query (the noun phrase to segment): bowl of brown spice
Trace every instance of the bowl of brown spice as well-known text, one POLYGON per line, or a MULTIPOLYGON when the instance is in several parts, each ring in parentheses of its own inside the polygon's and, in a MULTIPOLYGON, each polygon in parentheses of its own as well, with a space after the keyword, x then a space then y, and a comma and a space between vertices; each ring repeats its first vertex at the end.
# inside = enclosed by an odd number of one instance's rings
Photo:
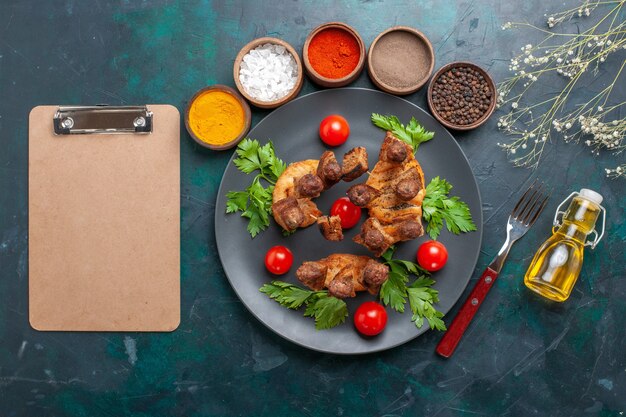
POLYGON ((310 79, 317 84, 324 87, 342 87, 352 82, 359 76, 363 69, 366 55, 365 45, 361 37, 355 29, 343 22, 328 22, 313 29, 306 39, 303 48, 303 61, 305 70, 310 79))
POLYGON ((496 87, 494 82, 487 72, 480 67, 470 62, 452 62, 439 69, 432 78, 427 91, 427 100, 432 115, 442 124, 448 128, 456 130, 471 130, 485 123, 494 111, 496 104, 496 87))
POLYGON ((386 92, 397 95, 405 95, 413 93, 425 84, 432 73, 435 61, 434 51, 432 45, 426 36, 416 29, 405 26, 395 26, 384 31, 377 36, 370 46, 368 56, 368 72, 372 81, 377 87, 386 92))

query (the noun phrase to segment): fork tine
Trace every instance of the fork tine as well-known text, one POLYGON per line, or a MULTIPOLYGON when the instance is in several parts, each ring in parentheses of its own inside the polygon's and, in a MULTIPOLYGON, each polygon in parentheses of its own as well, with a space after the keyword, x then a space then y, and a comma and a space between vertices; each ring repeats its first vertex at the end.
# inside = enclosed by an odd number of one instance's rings
POLYGON ((545 195, 538 208, 526 223, 527 226, 532 226, 545 207, 550 195, 545 195))
POLYGON ((537 178, 521 197, 512 211, 511 216, 514 218, 518 217, 521 212, 518 211, 518 209, 526 199, 527 196, 535 186, 537 183, 537 178))
POLYGON ((532 202, 527 211, 524 212, 522 216, 520 216, 517 220, 521 222, 523 224, 527 224, 532 214, 538 205, 539 202, 542 197, 543 199, 543 195, 539 193, 536 193, 536 197, 532 202))
POLYGON ((541 187, 541 183, 537 184, 533 184, 531 188, 529 188, 529 194, 525 196, 524 200, 521 204, 521 207, 517 211, 513 217, 517 220, 522 219, 527 213, 529 209, 533 205, 539 191, 541 187))
POLYGON ((522 219, 526 219, 530 213, 531 213, 537 202, 542 196, 542 189, 543 183, 539 183, 539 185, 528 200, 520 214, 517 218, 517 220, 522 221, 522 219))

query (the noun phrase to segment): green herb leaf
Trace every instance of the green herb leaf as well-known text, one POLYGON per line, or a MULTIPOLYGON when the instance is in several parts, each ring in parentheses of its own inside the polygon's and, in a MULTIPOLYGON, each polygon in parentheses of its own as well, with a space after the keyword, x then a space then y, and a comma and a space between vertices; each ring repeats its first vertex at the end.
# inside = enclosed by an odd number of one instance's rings
POLYGON ((308 317, 314 317, 316 329, 321 330, 331 328, 343 323, 348 315, 348 310, 345 301, 328 295, 328 290, 318 291, 314 291, 303 289, 295 285, 280 281, 273 281, 269 284, 263 285, 260 289, 261 292, 266 294, 283 306, 292 309, 297 309, 306 305, 304 315, 308 317))
POLYGON ((262 168, 261 162, 258 154, 260 146, 258 141, 245 138, 238 146, 236 151, 238 158, 234 159, 234 163, 240 171, 248 174, 253 172, 256 170, 261 170, 262 168))
POLYGON ((276 181, 280 176, 286 168, 287 165, 279 158, 275 154, 275 150, 272 142, 270 140, 262 149, 263 150, 259 153, 263 155, 262 157, 262 161, 266 161, 269 171, 267 174, 276 181))
POLYGON ((308 303, 304 315, 308 317, 314 317, 316 329, 321 330, 331 328, 343 323, 348 315, 347 304, 342 300, 328 295, 326 291, 316 297, 314 301, 308 303))
POLYGON ((413 320, 418 328, 422 326, 424 318, 428 320, 431 329, 446 330, 446 326, 442 320, 443 314, 435 309, 432 305, 439 302, 438 291, 430 287, 434 284, 434 280, 427 278, 418 278, 407 290, 410 306, 413 313, 413 320))
POLYGON ((399 124, 399 120, 394 116, 384 116, 376 113, 372 113, 371 118, 372 122, 378 127, 384 130, 389 131, 393 131, 394 127, 399 124))
POLYGON ((262 187, 258 175, 246 190, 248 200, 248 204, 241 216, 249 219, 247 229, 253 238, 259 233, 267 228, 270 223, 269 217, 271 210, 272 193, 273 185, 266 188, 262 187))
POLYGON ((399 259, 393 259, 395 248, 391 246, 382 256, 386 263, 390 268, 389 278, 381 287, 379 296, 382 302, 400 313, 404 312, 407 299, 412 313, 412 320, 418 328, 422 328, 425 318, 429 323, 431 329, 446 330, 445 324, 441 319, 443 314, 435 309, 433 305, 439 302, 438 291, 430 287, 436 282, 430 276, 429 272, 412 262, 399 259), (408 285, 410 275, 416 275, 417 279, 408 285))
POLYGON ((311 297, 315 296, 315 292, 302 289, 294 285, 280 281, 272 281, 272 283, 263 285, 260 289, 261 292, 266 294, 271 298, 275 300, 282 305, 291 309, 296 309, 307 303, 311 297))
POLYGON ((432 239, 437 239, 443 227, 445 221, 446 229, 453 233, 457 234, 476 230, 476 227, 472 219, 469 207, 457 197, 449 197, 448 195, 453 186, 445 180, 435 176, 426 187, 426 194, 422 206, 423 216, 427 223, 426 231, 432 239))
POLYGON ((275 155, 274 147, 271 141, 261 147, 258 141, 245 138, 238 146, 236 151, 237 157, 233 162, 238 169, 248 175, 258 170, 258 174, 253 179, 250 186, 244 191, 229 191, 227 194, 226 213, 242 212, 241 216, 249 219, 247 230, 253 238, 269 226, 274 185, 278 178, 286 168, 286 164, 275 155), (270 184, 266 187, 261 183, 261 179, 270 184))
POLYGON ((245 211, 247 206, 248 198, 248 193, 241 191, 232 191, 227 193, 227 202, 226 213, 233 213, 239 211, 245 211))
POLYGON ((444 314, 436 310, 432 304, 439 302, 438 291, 429 287, 435 282, 429 279, 417 279, 407 290, 410 308, 413 314, 412 320, 418 328, 422 327, 424 318, 428 320, 431 329, 446 330, 445 323, 440 319, 444 314))
MULTIPOLYGON (((428 287, 432 286, 435 282, 434 280, 430 278, 430 275, 428 275, 424 277, 420 277, 413 282, 410 287, 413 288, 421 288, 428 287)), ((431 291, 435 291, 434 296, 438 293, 435 289, 431 291)), ((436 301, 438 301, 438 296, 437 299, 436 301)))
POLYGON ((443 318, 443 313, 436 311, 436 313, 430 317, 428 319, 431 329, 435 329, 441 331, 445 331, 448 329, 447 328, 444 322, 441 318, 442 316, 443 318))
POLYGON ((392 271, 389 273, 389 277, 382 285, 380 291, 380 298, 382 302, 400 313, 404 312, 406 300, 406 284, 408 281, 408 275, 392 271))
POLYGON ((373 113, 371 117, 372 122, 378 127, 384 130, 393 132, 392 133, 397 137, 406 143, 412 146, 414 153, 415 153, 421 143, 431 140, 434 136, 434 132, 426 131, 417 121, 414 116, 405 127, 396 116, 384 115, 373 113))
POLYGON ((393 261, 400 263, 405 267, 408 272, 416 276, 421 277, 426 277, 430 276, 430 273, 425 269, 420 266, 416 263, 404 260, 398 259, 397 259, 393 261))
POLYGON ((260 292, 267 294, 270 298, 275 299, 281 297, 284 291, 294 286, 293 285, 285 282, 279 281, 273 281, 269 284, 265 284, 260 288, 260 292))

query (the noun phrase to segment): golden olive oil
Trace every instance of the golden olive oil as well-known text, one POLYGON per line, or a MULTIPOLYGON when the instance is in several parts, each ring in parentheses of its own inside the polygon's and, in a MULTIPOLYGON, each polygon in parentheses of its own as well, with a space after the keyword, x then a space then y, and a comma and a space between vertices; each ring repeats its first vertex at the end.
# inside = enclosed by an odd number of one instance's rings
POLYGON ((578 278, 583 262, 585 241, 588 235, 594 230, 595 224, 601 212, 602 196, 590 190, 582 189, 573 199, 563 217, 562 224, 554 230, 553 234, 537 251, 524 278, 525 285, 533 291, 551 300, 562 302, 569 297, 578 278))

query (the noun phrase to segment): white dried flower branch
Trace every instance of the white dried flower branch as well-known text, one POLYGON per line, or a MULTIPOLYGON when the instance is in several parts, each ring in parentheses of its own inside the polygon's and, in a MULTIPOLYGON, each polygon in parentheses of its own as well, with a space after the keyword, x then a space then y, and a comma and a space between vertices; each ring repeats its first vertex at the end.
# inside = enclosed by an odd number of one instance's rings
MULTIPOLYGON (((514 74, 498 85, 498 106, 508 112, 498 119, 498 127, 514 138, 510 142, 499 144, 509 155, 515 165, 535 168, 539 164, 545 145, 554 137, 562 137, 569 142, 587 138, 584 142, 591 147, 594 154, 605 148, 618 155, 626 148, 624 136, 626 131, 626 119, 620 116, 622 107, 626 102, 610 104, 611 93, 616 84, 620 83, 625 61, 609 85, 588 102, 578 105, 575 111, 570 110, 573 106, 569 99, 570 93, 577 87, 583 75, 589 73, 596 77, 600 65, 610 56, 626 49, 626 22, 623 18, 625 0, 613 1, 596 1, 584 0, 579 7, 550 15, 546 22, 549 29, 540 28, 529 23, 506 23, 502 28, 525 27, 545 33, 543 40, 536 45, 528 44, 521 47, 521 51, 510 60, 509 69, 514 74), (527 104, 525 98, 528 91, 539 91, 546 86, 536 84, 540 78, 555 74, 566 79, 566 83, 558 94, 534 104, 527 104), (609 9, 592 27, 581 33, 561 33, 550 31, 552 27, 571 19, 590 16, 600 6, 609 9)), ((606 174, 612 177, 626 176, 626 170, 616 168, 606 174)))
POLYGON ((555 13, 547 17, 547 25, 551 28, 565 21, 568 21, 575 17, 590 16, 591 13, 598 5, 615 3, 616 2, 604 1, 583 1, 579 7, 555 13))
POLYGON ((607 177, 612 178, 617 178, 624 177, 626 174, 626 164, 623 164, 613 169, 605 169, 607 177))

